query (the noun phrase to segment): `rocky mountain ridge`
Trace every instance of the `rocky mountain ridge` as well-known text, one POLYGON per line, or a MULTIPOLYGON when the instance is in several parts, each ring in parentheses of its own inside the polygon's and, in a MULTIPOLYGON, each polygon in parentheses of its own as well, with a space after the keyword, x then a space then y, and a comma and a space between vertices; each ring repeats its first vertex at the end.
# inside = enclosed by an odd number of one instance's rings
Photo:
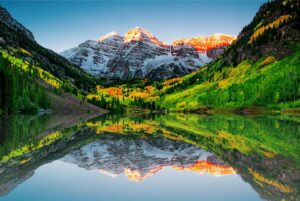
POLYGON ((34 37, 31 31, 26 28, 21 23, 14 19, 11 15, 5 8, 0 5, 0 50, 7 51, 11 55, 24 60, 30 63, 33 63, 37 66, 39 66, 53 75, 57 78, 64 81, 67 80, 69 81, 78 87, 85 86, 90 86, 94 82, 93 77, 88 74, 78 67, 71 63, 66 59, 60 55, 49 49, 43 47, 35 41, 34 37))
POLYGON ((89 170, 97 170, 102 174, 114 177, 124 173, 131 181, 142 181, 166 167, 171 167, 177 170, 186 170, 209 173, 213 175, 220 175, 235 174, 234 169, 212 154, 193 145, 179 141, 175 141, 162 138, 150 139, 113 139, 107 138, 88 144, 64 157, 63 161, 75 164, 82 168, 89 170))
POLYGON ((27 37, 33 41, 35 41, 34 37, 32 33, 32 32, 25 28, 22 24, 17 21, 8 13, 6 9, 4 9, 0 4, 0 21, 2 22, 15 31, 18 31, 24 33, 27 37))
POLYGON ((224 50, 236 38, 222 34, 217 34, 207 37, 198 37, 190 39, 177 40, 170 45, 159 40, 150 32, 139 27, 136 27, 122 36, 115 32, 108 33, 97 40, 89 40, 76 47, 62 52, 61 55, 65 57, 74 64, 79 66, 91 74, 96 76, 112 78, 137 78, 141 79, 145 78, 153 80, 158 80, 181 76, 191 72, 206 64, 220 55, 224 50))

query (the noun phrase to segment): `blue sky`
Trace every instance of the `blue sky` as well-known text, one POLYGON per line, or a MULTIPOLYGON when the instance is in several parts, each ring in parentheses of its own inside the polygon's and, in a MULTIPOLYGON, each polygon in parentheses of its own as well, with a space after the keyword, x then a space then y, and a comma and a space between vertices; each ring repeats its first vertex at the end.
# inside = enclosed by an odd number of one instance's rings
POLYGON ((134 1, 130 0, 116 1, 71 1, 67 0, 63 1, 4 1, 0 0, 0 4, 6 8, 14 17, 30 30, 32 31, 37 41, 43 46, 58 52, 71 48, 88 39, 98 39, 100 36, 112 31, 117 31, 122 35, 135 26, 139 26, 150 31, 161 40, 169 43, 177 39, 191 37, 201 35, 206 36, 215 33, 223 33, 233 35, 237 35, 243 27, 251 21, 257 11, 264 1, 262 0, 242 1, 223 0, 217 1, 157 1, 134 1))

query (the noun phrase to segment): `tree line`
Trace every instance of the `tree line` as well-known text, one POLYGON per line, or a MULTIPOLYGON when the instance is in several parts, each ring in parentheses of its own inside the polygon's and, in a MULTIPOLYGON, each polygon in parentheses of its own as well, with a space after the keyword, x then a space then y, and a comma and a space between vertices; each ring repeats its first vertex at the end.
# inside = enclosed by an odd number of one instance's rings
POLYGON ((28 67, 29 70, 25 72, 12 63, 6 58, 0 56, 0 114, 13 114, 17 113, 36 114, 40 108, 47 109, 49 108, 51 104, 46 92, 45 88, 41 86, 37 83, 37 78, 36 73, 33 69, 30 63, 28 67))

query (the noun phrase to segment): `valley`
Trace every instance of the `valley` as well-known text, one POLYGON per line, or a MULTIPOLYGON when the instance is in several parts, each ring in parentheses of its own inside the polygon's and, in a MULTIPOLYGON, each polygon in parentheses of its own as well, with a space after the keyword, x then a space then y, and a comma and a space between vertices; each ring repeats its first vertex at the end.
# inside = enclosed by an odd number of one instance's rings
MULTIPOLYGON (((30 31, 17 22, 3 8, 1 12, 4 20, 2 25, 2 58, 7 60, 21 70, 29 72, 29 79, 37 79, 37 83, 44 83, 41 88, 48 86, 46 92, 51 91, 55 93, 70 93, 84 102, 86 101, 115 113, 124 113, 131 110, 141 109, 151 111, 172 111, 206 113, 217 112, 259 113, 266 111, 282 112, 287 111, 295 112, 299 111, 299 31, 298 16, 299 6, 297 2, 289 1, 284 4, 276 1, 265 5, 260 9, 252 22, 241 31, 237 38, 222 34, 216 34, 209 37, 198 37, 176 40, 170 45, 161 41, 148 31, 139 27, 134 28, 122 36, 115 32, 110 33, 95 40, 89 40, 76 47, 61 53, 66 59, 59 55, 38 45, 30 31), (18 40, 21 36, 25 40, 18 40), (276 8, 278 12, 272 12, 276 8)), ((2 107, 13 107, 18 109, 9 109, 4 111, 11 113, 15 111, 27 111, 35 113, 38 108, 47 109, 51 104, 33 106, 33 96, 26 106, 11 102, 12 106, 5 106, 9 100, 3 100, 2 107)), ((86 107, 85 112, 91 112, 91 107, 86 107)), ((24 93, 17 90, 16 94, 24 93)), ((15 88, 12 82, 10 88, 15 88)))
POLYGON ((6 2, 0 0, 0 201, 41 201, 65 200, 87 201, 100 200, 191 201, 195 200, 226 201, 300 201, 300 7, 299 0, 247 1, 243 2, 235 1, 144 1, 138 2, 98 1, 86 2, 80 1, 6 2))

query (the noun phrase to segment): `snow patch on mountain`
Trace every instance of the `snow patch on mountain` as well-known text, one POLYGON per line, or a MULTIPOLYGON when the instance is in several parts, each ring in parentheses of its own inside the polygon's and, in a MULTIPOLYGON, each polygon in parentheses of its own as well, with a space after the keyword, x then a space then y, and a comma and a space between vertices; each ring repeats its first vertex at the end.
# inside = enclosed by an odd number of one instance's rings
POLYGON ((80 167, 89 170, 99 170, 107 175, 111 175, 114 177, 120 174, 123 174, 125 170, 136 171, 143 175, 144 175, 159 167, 166 166, 186 166, 193 165, 196 161, 205 160, 210 156, 214 156, 212 154, 193 145, 179 141, 175 141, 162 138, 150 139, 113 139, 108 138, 93 142, 60 159, 66 162, 76 164, 80 167))
POLYGON ((79 66, 91 74, 95 76, 110 78, 118 78, 122 79, 127 78, 148 78, 154 80, 164 79, 181 76, 197 69, 213 60, 224 51, 225 47, 229 44, 232 37, 220 34, 216 34, 209 37, 197 37, 189 39, 176 40, 171 46, 159 40, 150 32, 139 27, 136 27, 121 37, 117 32, 112 32, 105 35, 96 40, 89 40, 81 44, 77 47, 62 52, 61 55, 65 57, 73 63, 79 66))

